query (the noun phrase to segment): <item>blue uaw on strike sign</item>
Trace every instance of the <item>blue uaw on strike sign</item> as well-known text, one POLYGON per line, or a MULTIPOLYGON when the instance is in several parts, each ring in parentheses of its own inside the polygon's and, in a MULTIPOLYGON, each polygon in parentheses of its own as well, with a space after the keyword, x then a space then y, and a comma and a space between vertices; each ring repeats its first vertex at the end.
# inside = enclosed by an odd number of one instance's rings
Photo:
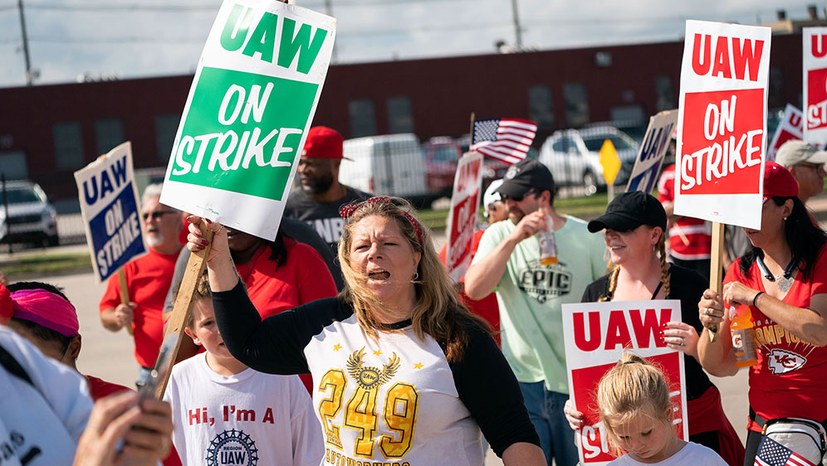
POLYGON ((102 282, 131 260, 146 252, 143 238, 132 165, 131 144, 127 141, 74 174, 78 188, 80 204, 96 277, 102 282))

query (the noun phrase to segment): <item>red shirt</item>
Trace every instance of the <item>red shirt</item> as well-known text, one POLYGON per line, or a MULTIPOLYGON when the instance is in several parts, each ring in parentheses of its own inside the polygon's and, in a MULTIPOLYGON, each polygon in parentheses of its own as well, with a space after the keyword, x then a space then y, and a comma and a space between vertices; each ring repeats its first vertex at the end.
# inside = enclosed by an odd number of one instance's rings
MULTIPOLYGON (((758 364, 749 369, 749 399, 751 408, 765 419, 784 417, 800 417, 823 421, 827 419, 827 385, 824 381, 824 375, 827 371, 827 347, 816 347, 801 340, 766 316, 757 308, 751 306, 752 320, 755 325, 755 340, 758 351, 758 364)), ((827 292, 827 246, 822 248, 807 280, 803 280, 800 271, 796 276, 792 286, 784 297, 782 302, 801 308, 807 308, 813 295, 827 292)), ((754 289, 764 291, 760 270, 754 262, 749 270, 751 276, 745 277, 740 271, 738 259, 728 270, 724 283, 737 280, 754 289)), ((755 431, 762 430, 755 423, 750 422, 748 428, 755 431)))
POLYGON ((96 401, 102 398, 119 392, 131 390, 131 389, 124 386, 105 381, 94 376, 86 375, 87 382, 90 390, 90 395, 93 401, 96 401))
POLYGON ((248 295, 262 317, 262 319, 319 299, 333 297, 338 293, 332 276, 320 254, 309 245, 284 237, 288 260, 281 266, 269 258, 272 249, 263 244, 248 262, 237 266, 238 274, 247 287, 248 295))
MULTIPOLYGON (((155 364, 163 337, 163 322, 162 315, 165 299, 170 286, 178 253, 166 255, 157 252, 150 248, 148 254, 130 262, 124 267, 130 300, 138 305, 134 309, 133 327, 135 347, 135 359, 141 367, 151 367, 155 364)), ((114 308, 120 304, 118 277, 114 274, 108 281, 106 290, 99 305, 100 312, 114 308)))
MULTIPOLYGON (((668 232, 670 253, 675 258, 683 260, 700 260, 709 259, 711 254, 711 235, 704 220, 690 217, 681 217, 671 225, 668 232)), ((665 167, 658 182, 658 201, 663 202, 674 202, 674 196, 675 164, 665 167)))
MULTIPOLYGON (((246 286, 250 299, 261 316, 265 318, 316 300, 336 296, 337 288, 330 272, 321 256, 313 247, 284 236, 285 247, 287 251, 287 261, 281 265, 270 259, 271 249, 266 245, 261 245, 248 262, 236 266, 239 275, 246 286)), ((313 383, 310 374, 298 374, 309 392, 313 393, 313 383)))

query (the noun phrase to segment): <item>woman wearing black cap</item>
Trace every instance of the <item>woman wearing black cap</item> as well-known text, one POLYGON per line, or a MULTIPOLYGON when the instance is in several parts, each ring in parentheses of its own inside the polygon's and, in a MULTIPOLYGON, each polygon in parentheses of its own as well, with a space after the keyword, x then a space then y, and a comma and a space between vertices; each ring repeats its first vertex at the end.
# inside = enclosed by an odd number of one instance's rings
MULTIPOLYGON (((688 425, 690 440, 713 449, 730 465, 743 464, 744 449, 734 429, 724 414, 718 390, 711 382, 698 361, 697 344, 702 327, 695 308, 707 285, 705 279, 696 272, 666 262, 665 244, 666 214, 658 199, 642 192, 622 193, 610 203, 605 213, 588 224, 588 228, 592 233, 604 230, 605 243, 614 267, 610 273, 589 285, 583 295, 582 302, 676 299, 681 302, 682 321, 668 323, 664 333, 664 340, 670 348, 682 351, 689 356, 684 364, 687 396, 688 425)), ((579 428, 582 423, 582 414, 573 410, 568 403, 565 410, 572 428, 579 428)))
POLYGON ((773 162, 767 162, 764 171, 762 218, 760 230, 744 229, 751 244, 750 250, 730 266, 723 281, 723 294, 707 289, 698 304, 700 319, 706 329, 718 329, 718 338, 713 342, 703 334, 699 348, 700 359, 705 369, 717 376, 733 375, 738 371, 732 346, 730 319, 724 317, 725 304, 749 305, 754 326, 757 364, 749 368, 749 392, 750 414, 746 447, 748 464, 752 464, 758 447, 764 422, 776 418, 807 418, 827 425, 827 384, 823 381, 827 361, 827 234, 816 225, 798 196, 798 184, 788 170, 773 162))

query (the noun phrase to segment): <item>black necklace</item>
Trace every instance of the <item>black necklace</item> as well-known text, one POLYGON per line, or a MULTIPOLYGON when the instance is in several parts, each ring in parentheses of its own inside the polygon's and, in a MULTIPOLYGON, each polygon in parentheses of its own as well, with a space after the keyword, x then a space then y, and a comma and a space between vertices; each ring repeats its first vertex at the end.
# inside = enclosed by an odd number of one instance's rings
POLYGON ((397 330, 402 329, 411 325, 413 320, 409 318, 398 322, 391 323, 385 324, 387 323, 377 323, 376 325, 379 329, 384 330, 397 330))
POLYGON ((798 265, 798 261, 796 259, 792 259, 784 269, 783 274, 773 275, 768 269, 763 260, 762 256, 756 256, 756 262, 764 278, 772 282, 777 282, 780 291, 786 293, 791 288, 793 281, 791 277, 798 265))

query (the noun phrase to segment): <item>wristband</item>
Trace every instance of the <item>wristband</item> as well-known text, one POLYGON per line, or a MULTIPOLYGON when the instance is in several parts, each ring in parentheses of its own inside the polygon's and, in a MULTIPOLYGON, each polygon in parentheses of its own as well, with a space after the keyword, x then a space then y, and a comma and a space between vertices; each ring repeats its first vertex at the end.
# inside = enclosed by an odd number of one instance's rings
POLYGON ((764 294, 766 293, 762 291, 758 291, 760 292, 757 292, 752 301, 752 306, 757 308, 757 303, 756 305, 757 300, 760 295, 764 294))

